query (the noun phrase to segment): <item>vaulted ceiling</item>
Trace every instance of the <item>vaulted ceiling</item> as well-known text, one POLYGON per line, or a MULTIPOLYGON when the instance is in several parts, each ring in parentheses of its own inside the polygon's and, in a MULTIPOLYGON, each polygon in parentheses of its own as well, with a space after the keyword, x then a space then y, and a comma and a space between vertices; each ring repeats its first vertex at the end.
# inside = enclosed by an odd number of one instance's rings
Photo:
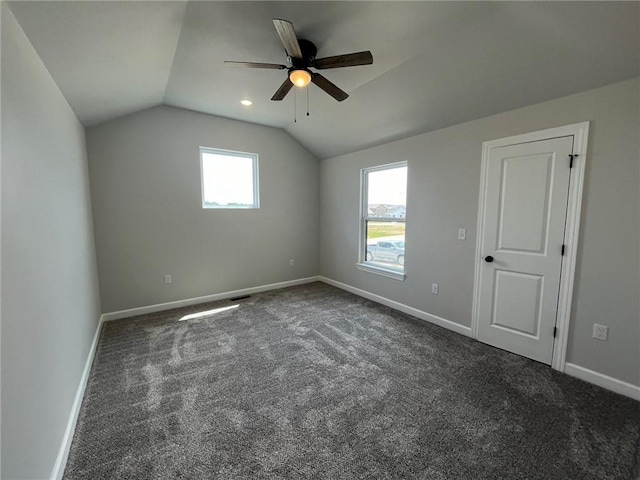
POLYGON ((372 1, 322 2, 118 1, 10 2, 10 8, 81 122, 87 127, 149 107, 164 104, 235 119, 282 128, 320 158, 326 158, 638 76, 640 72, 640 2, 428 2, 372 1), (284 18, 294 23, 299 38, 311 39, 318 48, 318 58, 370 49, 374 58, 374 65, 324 70, 323 74, 351 96, 339 103, 315 86, 308 87, 310 116, 306 116, 307 91, 292 92, 280 103, 269 100, 285 78, 286 71, 229 68, 222 65, 224 60, 286 63, 286 55, 271 18, 284 18), (239 103, 245 97, 255 102, 248 108, 239 103), (294 122, 294 99, 297 106, 297 122, 294 122))

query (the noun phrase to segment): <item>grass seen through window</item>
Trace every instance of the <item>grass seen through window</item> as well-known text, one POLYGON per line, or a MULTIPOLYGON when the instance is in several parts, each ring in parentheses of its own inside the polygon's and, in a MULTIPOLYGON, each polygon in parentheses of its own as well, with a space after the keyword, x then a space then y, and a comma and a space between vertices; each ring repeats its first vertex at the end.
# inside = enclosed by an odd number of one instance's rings
POLYGON ((368 222, 367 235, 369 239, 373 238, 377 238, 393 236, 404 235, 405 233, 405 223, 373 222, 368 222))

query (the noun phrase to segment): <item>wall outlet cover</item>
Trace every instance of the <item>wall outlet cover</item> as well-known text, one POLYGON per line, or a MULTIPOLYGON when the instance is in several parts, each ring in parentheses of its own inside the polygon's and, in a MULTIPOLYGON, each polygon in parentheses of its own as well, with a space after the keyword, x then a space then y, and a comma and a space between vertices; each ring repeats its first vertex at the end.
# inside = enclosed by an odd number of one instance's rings
POLYGON ((608 327, 600 324, 594 323, 592 337, 598 339, 598 340, 607 341, 608 337, 608 327))

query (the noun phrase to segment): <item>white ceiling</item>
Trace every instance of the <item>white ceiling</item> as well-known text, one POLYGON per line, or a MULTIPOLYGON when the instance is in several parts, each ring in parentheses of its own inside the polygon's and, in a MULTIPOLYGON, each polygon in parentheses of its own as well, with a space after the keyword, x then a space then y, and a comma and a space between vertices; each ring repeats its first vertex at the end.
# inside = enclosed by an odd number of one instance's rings
POLYGON ((421 1, 273 2, 69 1, 19 2, 11 2, 9 6, 81 122, 87 127, 155 105, 165 104, 226 117, 282 128, 321 159, 638 76, 640 72, 640 2, 425 2, 421 1), (318 48, 318 58, 370 49, 374 58, 374 65, 322 71, 325 76, 351 95, 345 102, 337 102, 312 84, 309 88, 310 116, 306 116, 306 91, 297 92, 297 120, 294 124, 294 91, 281 102, 269 101, 286 76, 286 71, 229 68, 222 65, 224 60, 286 63, 284 51, 271 19, 282 18, 293 21, 299 38, 311 39, 318 48), (254 101, 248 109, 238 103, 243 97, 254 101))

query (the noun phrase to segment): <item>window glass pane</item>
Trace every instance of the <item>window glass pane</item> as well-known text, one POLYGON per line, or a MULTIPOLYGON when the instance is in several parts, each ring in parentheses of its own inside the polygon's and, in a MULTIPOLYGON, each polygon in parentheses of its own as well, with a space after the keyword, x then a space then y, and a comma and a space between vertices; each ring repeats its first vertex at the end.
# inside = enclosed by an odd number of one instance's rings
POLYGON ((407 166, 371 171, 367 173, 367 187, 368 197, 367 202, 369 210, 369 216, 399 218, 405 218, 406 214, 406 200, 407 166))
POLYGON ((252 155, 229 152, 201 149, 203 208, 258 208, 258 203, 256 187, 257 183, 254 178, 256 174, 257 158, 252 155))
POLYGON ((402 222, 384 222, 366 221, 366 246, 365 263, 400 272, 404 272, 405 236, 405 224, 402 222))
POLYGON ((361 260, 368 265, 394 271, 404 274, 405 245, 406 194, 407 174, 407 163, 384 167, 376 167, 369 169, 365 169, 363 173, 365 198, 363 198, 364 209, 363 216, 365 239, 361 260))

